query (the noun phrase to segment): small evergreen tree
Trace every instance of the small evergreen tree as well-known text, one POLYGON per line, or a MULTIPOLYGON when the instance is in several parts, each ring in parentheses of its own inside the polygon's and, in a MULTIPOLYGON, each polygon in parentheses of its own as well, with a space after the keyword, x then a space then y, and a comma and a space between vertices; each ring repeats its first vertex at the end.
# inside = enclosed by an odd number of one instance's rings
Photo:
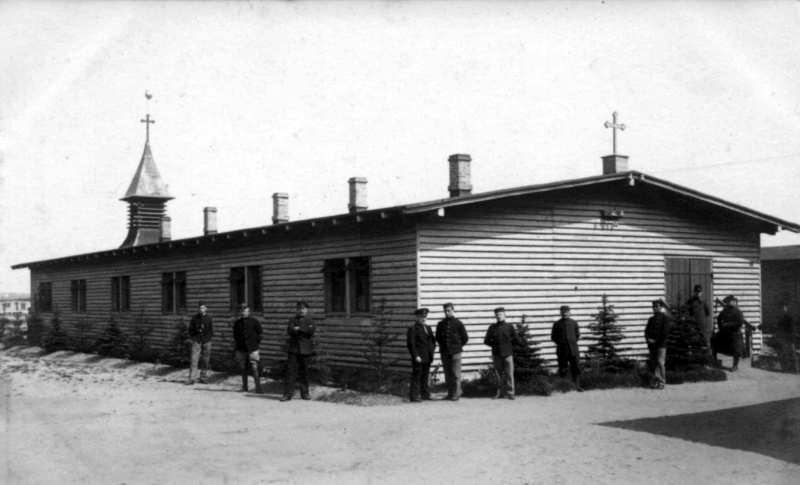
POLYGON ((670 370, 686 370, 707 364, 710 360, 710 354, 706 341, 698 324, 690 315, 685 304, 671 311, 673 322, 667 340, 666 368, 670 370))
POLYGON ((630 368, 630 360, 620 357, 619 353, 630 349, 617 347, 624 338, 623 327, 617 324, 617 315, 613 306, 608 303, 607 295, 602 294, 602 304, 594 318, 594 322, 587 327, 596 341, 587 348, 586 357, 591 364, 605 371, 613 372, 630 368))
POLYGON ((61 326, 61 321, 60 314, 57 310, 53 315, 50 322, 50 327, 42 339, 42 345, 45 351, 49 353, 61 350, 69 349, 69 337, 61 326))
POLYGON ((375 373, 375 384, 377 390, 382 391, 387 387, 390 367, 397 363, 399 359, 391 357, 390 348, 399 338, 398 332, 390 326, 390 312, 386 311, 385 300, 381 300, 368 328, 363 331, 363 338, 366 343, 366 349, 363 353, 364 358, 369 366, 375 373))
POLYGON ((151 361, 155 359, 155 354, 150 347, 147 341, 147 337, 153 332, 153 327, 145 315, 142 308, 139 312, 133 323, 133 333, 134 337, 131 342, 131 351, 130 355, 133 360, 142 361, 151 361))
POLYGON ((92 344, 89 340, 89 333, 91 330, 91 324, 88 318, 86 316, 79 318, 75 325, 77 331, 77 335, 74 340, 74 348, 80 352, 89 352, 92 348, 92 344))
POLYGON ((118 358, 127 358, 129 354, 128 340, 127 336, 118 325, 113 315, 109 317, 109 321, 103 332, 96 342, 94 346, 98 354, 118 358))
POLYGON ((546 375, 547 371, 545 368, 546 360, 540 356, 541 349, 536 341, 533 340, 528 324, 526 323, 527 315, 523 314, 522 318, 520 323, 515 324, 515 329, 520 341, 513 342, 514 377, 516 383, 523 383, 527 382, 537 375, 546 375))
POLYGON ((191 341, 188 332, 188 326, 181 315, 175 322, 173 336, 168 346, 162 356, 162 361, 167 364, 177 367, 187 367, 190 361, 189 348, 191 341))

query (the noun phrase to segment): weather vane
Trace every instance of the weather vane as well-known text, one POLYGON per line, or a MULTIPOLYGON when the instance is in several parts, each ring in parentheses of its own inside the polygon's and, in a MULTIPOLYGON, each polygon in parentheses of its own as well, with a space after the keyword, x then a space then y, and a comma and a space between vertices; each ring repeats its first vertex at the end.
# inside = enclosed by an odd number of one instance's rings
MULTIPOLYGON (((150 114, 148 112, 145 119, 140 120, 141 122, 146 124, 146 143, 149 143, 149 130, 150 124, 154 124, 155 120, 150 118, 150 114)), ((148 101, 152 99, 153 95, 146 90, 145 92, 145 96, 148 101)))
POLYGON ((615 110, 612 114, 612 122, 606 121, 604 125, 606 129, 607 128, 612 128, 612 154, 615 155, 617 154, 617 130, 624 131, 626 127, 624 124, 618 123, 618 114, 615 110))

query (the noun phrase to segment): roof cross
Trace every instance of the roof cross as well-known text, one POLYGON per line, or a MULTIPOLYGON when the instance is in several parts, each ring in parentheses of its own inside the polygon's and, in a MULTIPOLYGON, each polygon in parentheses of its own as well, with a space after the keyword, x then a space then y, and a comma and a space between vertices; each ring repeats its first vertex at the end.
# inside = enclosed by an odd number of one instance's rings
POLYGON ((149 128, 150 124, 154 124, 155 120, 150 118, 149 112, 144 119, 139 120, 143 123, 146 123, 146 143, 149 143, 149 128))
POLYGON ((618 123, 618 114, 615 110, 612 114, 613 122, 606 121, 604 124, 605 128, 612 128, 612 154, 615 155, 617 154, 617 129, 624 131, 626 127, 624 124, 618 123))

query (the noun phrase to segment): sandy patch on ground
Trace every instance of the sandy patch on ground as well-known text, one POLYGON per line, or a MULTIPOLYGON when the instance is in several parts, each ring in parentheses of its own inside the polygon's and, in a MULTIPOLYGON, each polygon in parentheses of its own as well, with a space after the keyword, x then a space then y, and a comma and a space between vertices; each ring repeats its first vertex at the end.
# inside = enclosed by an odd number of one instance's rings
MULTIPOLYGON (((40 357, 35 350, 17 348, 0 352, 0 452, 0 482, 9 483, 197 484, 202 483, 608 483, 800 483, 800 458, 797 454, 800 411, 800 377, 752 369, 746 364, 726 382, 670 386, 664 391, 629 389, 560 394, 547 397, 521 397, 516 400, 464 399, 457 403, 438 401, 410 405, 394 398, 375 400, 383 406, 353 406, 315 401, 278 402, 279 386, 274 382, 266 395, 238 394, 238 378, 216 374, 211 385, 184 386, 187 371, 65 352, 40 357)), ((330 390, 317 387, 315 397, 330 390)))

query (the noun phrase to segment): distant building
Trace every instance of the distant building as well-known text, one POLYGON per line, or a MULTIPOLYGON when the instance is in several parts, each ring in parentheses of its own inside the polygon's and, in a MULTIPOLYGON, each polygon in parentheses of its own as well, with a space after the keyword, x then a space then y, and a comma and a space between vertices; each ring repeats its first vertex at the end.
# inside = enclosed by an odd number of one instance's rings
MULTIPOLYGON (((800 226, 628 168, 627 156, 604 156, 602 175, 472 194, 471 156, 462 154, 449 156, 449 197, 419 203, 368 210, 365 178, 351 177, 348 210, 337 215, 290 222, 286 194, 274 193, 272 224, 218 233, 216 208, 205 208, 203 235, 171 241, 165 206, 171 197, 156 168, 148 141, 124 201, 129 203, 128 234, 120 248, 14 265, 29 269, 36 310, 46 321, 57 310, 68 334, 78 321, 88 322, 96 334, 112 316, 129 334, 142 317, 156 327, 149 337, 154 346, 164 346, 172 338, 177 320, 187 322, 201 298, 216 318, 214 351, 218 359, 229 352, 231 337, 230 325, 236 305, 246 301, 265 325, 262 349, 267 361, 280 355, 288 320, 297 299, 307 300, 318 323, 319 342, 333 364, 364 365, 364 331, 374 318, 385 318, 400 336, 412 320, 415 307, 430 307, 430 324, 443 318, 442 304, 452 301, 471 338, 464 355, 465 371, 483 369, 492 359, 482 338, 497 306, 504 306, 512 323, 525 318, 546 359, 555 360, 548 332, 561 304, 568 304, 582 328, 581 348, 591 342, 587 329, 605 293, 617 311, 633 355, 646 352, 642 329, 651 313, 651 300, 662 297, 675 306, 689 299, 693 284, 702 283, 710 307, 714 297, 736 294, 748 322, 761 323, 760 234, 785 229, 800 233, 800 226)), ((404 364, 407 360, 404 342, 397 341, 388 353, 404 364)), ((753 338, 757 350, 761 336, 753 338)))
POLYGON ((782 315, 782 306, 787 305, 790 313, 796 316, 800 313, 800 245, 791 245, 787 246, 765 247, 761 249, 762 271, 762 305, 765 322, 775 324, 782 315))
POLYGON ((23 318, 27 314, 30 307, 30 297, 28 294, 12 293, 0 293, 0 318, 7 318, 13 320, 23 318))

